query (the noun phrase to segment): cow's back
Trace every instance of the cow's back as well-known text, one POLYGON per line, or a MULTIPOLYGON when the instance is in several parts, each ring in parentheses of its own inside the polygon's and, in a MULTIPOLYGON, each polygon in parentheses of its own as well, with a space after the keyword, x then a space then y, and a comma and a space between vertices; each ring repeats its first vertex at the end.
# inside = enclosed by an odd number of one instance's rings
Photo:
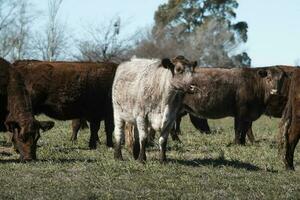
POLYGON ((150 113, 155 113, 159 114, 161 111, 161 107, 167 103, 162 101, 167 93, 166 88, 170 87, 170 79, 172 75, 168 70, 162 67, 159 67, 160 63, 160 60, 138 59, 132 59, 132 60, 121 64, 118 68, 115 78, 113 86, 113 98, 114 108, 121 115, 129 121, 133 122, 138 115, 142 115, 146 116, 150 113), (122 102, 121 104, 117 102, 122 102))
POLYGON ((101 118, 108 112, 112 112, 111 107, 111 89, 113 80, 117 65, 113 63, 101 63, 79 62, 33 62, 29 64, 16 66, 20 72, 21 71, 26 80, 26 86, 27 86, 34 103, 34 108, 36 113, 44 113, 51 117, 64 120, 85 116, 88 118, 101 118))

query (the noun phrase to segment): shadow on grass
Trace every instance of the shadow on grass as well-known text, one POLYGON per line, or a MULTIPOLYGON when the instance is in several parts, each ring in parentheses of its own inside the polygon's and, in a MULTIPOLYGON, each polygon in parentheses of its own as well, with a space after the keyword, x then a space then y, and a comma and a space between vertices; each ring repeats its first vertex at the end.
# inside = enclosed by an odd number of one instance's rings
POLYGON ((60 158, 56 159, 40 159, 33 162, 39 163, 37 162, 44 162, 59 163, 63 164, 68 163, 82 162, 87 163, 94 163, 98 161, 95 159, 85 159, 77 158, 79 159, 67 158, 60 158))
POLYGON ((213 159, 211 158, 207 158, 205 159, 198 159, 186 160, 170 159, 171 162, 178 163, 183 165, 196 167, 201 166, 211 166, 215 167, 226 166, 232 167, 238 169, 245 169, 249 171, 255 171, 264 170, 252 164, 243 162, 236 160, 226 160, 222 158, 213 159))
POLYGON ((18 159, 10 159, 0 160, 0 164, 11 163, 43 163, 49 162, 50 163, 59 163, 63 164, 68 163, 82 162, 87 163, 94 163, 98 161, 94 159, 75 159, 69 158, 71 159, 66 158, 62 158, 60 159, 40 159, 32 161, 27 162, 21 161, 18 159))

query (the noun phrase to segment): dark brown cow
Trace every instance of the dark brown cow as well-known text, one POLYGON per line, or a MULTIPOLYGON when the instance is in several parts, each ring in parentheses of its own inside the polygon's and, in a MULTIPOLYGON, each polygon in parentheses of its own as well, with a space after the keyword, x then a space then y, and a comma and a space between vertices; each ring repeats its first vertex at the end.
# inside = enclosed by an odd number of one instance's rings
POLYGON ((36 158, 37 139, 39 138, 39 129, 47 130, 53 127, 53 122, 41 122, 37 121, 34 117, 31 103, 29 95, 24 84, 24 81, 21 76, 19 72, 15 69, 11 67, 10 63, 0 57, 0 100, 1 98, 0 107, 0 127, 0 131, 9 131, 13 133, 12 141, 14 144, 18 152, 20 152, 20 159, 28 161, 36 158))
POLYGON ((291 76, 290 84, 286 84, 289 86, 288 99, 287 103, 284 110, 282 118, 280 124, 280 129, 279 138, 280 150, 282 151, 283 161, 285 165, 286 169, 294 170, 294 166, 293 162, 295 149, 300 137, 300 86, 299 88, 300 80, 300 68, 294 70, 291 76))
MULTIPOLYGON (((285 82, 284 80, 283 86, 280 92, 279 91, 280 95, 272 95, 266 106, 265 115, 272 117, 280 118, 282 115, 283 110, 286 104, 288 95, 289 79, 287 78, 285 82)), ((208 124, 206 119, 201 119, 203 118, 196 117, 190 114, 190 119, 195 128, 197 128, 200 132, 209 133, 210 133, 209 125, 208 124)), ((288 78, 292 74, 295 69, 295 67, 283 65, 278 65, 274 66, 268 66, 271 67, 276 67, 282 69, 285 73, 289 75, 288 78)), ((248 130, 246 135, 247 135, 249 140, 252 144, 255 140, 252 129, 252 123, 251 123, 248 130)), ((175 128, 175 138, 180 132, 180 126, 181 116, 179 116, 176 121, 175 128)))
POLYGON ((85 62, 34 62, 26 61, 29 62, 26 64, 18 62, 14 64, 21 73, 25 80, 27 90, 28 90, 32 101, 34 114, 38 114, 43 113, 52 118, 60 120, 69 120, 79 118, 84 118, 90 122, 91 136, 89 144, 90 148, 95 149, 98 137, 97 133, 99 129, 100 121, 105 120, 107 139, 107 146, 112 147, 113 118, 111 96, 111 88, 115 72, 117 68, 117 64, 108 62, 99 63, 85 62))
POLYGON ((234 68, 230 69, 214 68, 197 68, 194 77, 193 85, 194 83, 196 85, 194 94, 186 94, 184 101, 185 108, 187 111, 204 118, 210 118, 214 119, 221 118, 228 116, 233 116, 235 119, 235 143, 240 144, 245 144, 245 140, 246 132, 250 129, 252 122, 259 118, 265 111, 269 101, 272 97, 272 96, 277 94, 278 89, 282 87, 283 82, 287 76, 285 72, 278 67, 267 67, 265 68, 234 68))

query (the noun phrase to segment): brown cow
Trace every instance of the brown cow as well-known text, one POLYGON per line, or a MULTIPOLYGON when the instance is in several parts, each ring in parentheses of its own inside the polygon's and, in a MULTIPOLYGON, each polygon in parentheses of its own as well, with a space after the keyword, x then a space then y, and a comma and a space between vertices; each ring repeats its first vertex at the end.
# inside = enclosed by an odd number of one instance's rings
MULTIPOLYGON (((289 81, 290 74, 292 74, 295 69, 295 67, 283 65, 277 65, 275 66, 267 66, 270 67, 276 67, 282 69, 285 73, 289 75, 284 83, 279 95, 272 95, 266 106, 265 112, 264 114, 268 116, 273 117, 280 118, 282 115, 282 113, 287 101, 289 81)), ((190 119, 195 128, 196 128, 201 132, 210 133, 210 130, 206 119, 201 119, 203 118, 196 117, 190 114, 190 119)), ((251 123, 248 130, 246 135, 247 135, 249 140, 252 144, 255 140, 252 129, 252 121, 251 123)), ((176 133, 171 136, 175 135, 175 138, 180 132, 180 126, 181 116, 179 116, 176 121, 175 128, 175 132, 176 133)))
POLYGON ((264 68, 234 68, 230 69, 214 68, 197 68, 193 80, 196 92, 192 94, 186 94, 184 101, 185 108, 187 111, 204 118, 210 118, 215 119, 229 116, 233 116, 235 119, 235 143, 240 144, 245 144, 245 140, 246 132, 250 129, 252 122, 259 118, 265 111, 269 101, 272 97, 272 96, 277 94, 278 90, 282 85, 286 77, 286 73, 278 67, 269 67, 264 68))
POLYGON ((294 170, 293 160, 294 154, 295 149, 300 137, 300 86, 299 88, 300 80, 300 70, 296 68, 293 72, 291 76, 290 83, 287 84, 289 89, 288 96, 288 100, 284 110, 282 118, 280 124, 280 131, 279 138, 280 150, 282 151, 283 161, 285 165, 286 169, 294 170))
POLYGON ((20 159, 28 161, 36 158, 35 152, 37 145, 37 140, 39 137, 39 129, 47 130, 53 127, 53 122, 39 122, 34 118, 33 113, 31 102, 23 80, 19 72, 15 69, 11 67, 10 63, 0 57, 0 93, 1 97, 0 108, 1 111, 0 116, 0 123, 1 131, 11 131, 13 134, 12 142, 13 142, 17 150, 20 154, 20 159))
POLYGON ((34 62, 26 61, 29 63, 14 63, 23 76, 32 101, 34 114, 38 114, 43 113, 52 118, 60 120, 69 120, 77 118, 84 118, 90 122, 91 136, 89 144, 91 149, 97 148, 96 147, 98 137, 97 133, 99 129, 100 121, 105 120, 107 139, 107 146, 112 147, 113 118, 111 96, 111 88, 115 72, 117 68, 117 64, 108 62, 99 63, 85 62, 34 62))

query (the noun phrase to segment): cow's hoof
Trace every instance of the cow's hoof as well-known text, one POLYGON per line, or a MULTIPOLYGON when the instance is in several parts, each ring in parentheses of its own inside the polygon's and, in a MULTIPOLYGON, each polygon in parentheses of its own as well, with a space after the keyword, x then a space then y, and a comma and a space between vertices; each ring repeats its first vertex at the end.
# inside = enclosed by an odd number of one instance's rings
POLYGON ((295 171, 295 170, 294 166, 286 166, 286 170, 291 171, 295 171))
POLYGON ((167 160, 165 159, 160 159, 160 164, 166 164, 167 162, 167 160))
POLYGON ((138 160, 138 162, 145 164, 146 162, 146 156, 144 155, 141 156, 140 154, 137 160, 138 160))
POLYGON ((89 144, 89 146, 90 150, 94 150, 97 149, 97 144, 89 144))
POLYGON ((113 143, 108 143, 106 144, 108 148, 113 148, 114 147, 113 143))
POLYGON ((117 161, 123 161, 122 153, 121 155, 119 152, 115 152, 114 155, 114 159, 117 161))

